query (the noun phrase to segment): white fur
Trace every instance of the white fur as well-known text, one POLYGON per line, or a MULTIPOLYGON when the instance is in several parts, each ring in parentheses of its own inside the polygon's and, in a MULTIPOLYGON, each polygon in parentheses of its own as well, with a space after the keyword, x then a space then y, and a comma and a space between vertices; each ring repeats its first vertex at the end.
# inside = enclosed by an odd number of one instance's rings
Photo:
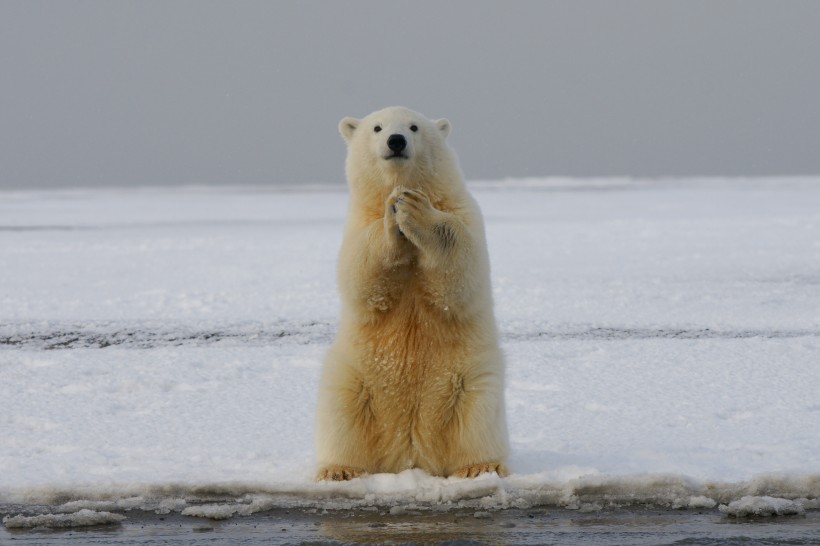
POLYGON ((485 471, 505 472, 507 444, 503 397, 503 366, 492 309, 489 267, 482 217, 476 203, 466 190, 455 155, 445 142, 451 128, 447 119, 432 121, 411 110, 394 106, 371 114, 363 119, 344 118, 338 126, 349 147, 346 169, 350 191, 350 207, 337 269, 343 310, 338 335, 325 360, 320 389, 316 443, 320 478, 345 479, 366 473, 396 472, 417 466, 435 475, 473 476, 485 471), (407 142, 401 157, 393 157, 387 141, 393 135, 401 135, 407 142))

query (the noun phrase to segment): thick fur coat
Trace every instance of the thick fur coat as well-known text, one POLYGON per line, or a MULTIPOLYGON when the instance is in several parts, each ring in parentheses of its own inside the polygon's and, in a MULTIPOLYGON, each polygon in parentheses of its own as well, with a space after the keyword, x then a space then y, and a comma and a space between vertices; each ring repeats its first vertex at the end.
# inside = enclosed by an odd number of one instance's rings
POLYGON ((445 141, 451 127, 447 120, 432 121, 411 110, 393 106, 360 119, 344 118, 338 127, 349 147, 346 169, 350 192, 349 211, 337 270, 343 309, 338 334, 326 357, 320 386, 316 443, 320 479, 348 479, 365 474, 420 468, 433 475, 472 477, 484 472, 506 473, 507 439, 503 397, 504 367, 493 316, 489 266, 483 222, 478 206, 466 189, 454 154, 445 141))

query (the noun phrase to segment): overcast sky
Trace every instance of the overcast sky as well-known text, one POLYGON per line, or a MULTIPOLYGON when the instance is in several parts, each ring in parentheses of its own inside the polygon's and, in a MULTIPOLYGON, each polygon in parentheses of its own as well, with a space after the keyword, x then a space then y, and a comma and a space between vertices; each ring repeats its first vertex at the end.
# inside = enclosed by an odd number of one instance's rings
POLYGON ((0 0, 0 188, 188 184, 291 184, 343 182, 344 145, 336 129, 340 118, 358 116, 397 103, 453 122, 452 142, 468 179, 545 176, 784 175, 820 174, 820 1, 565 1, 561 2, 413 1, 76 1, 0 0))

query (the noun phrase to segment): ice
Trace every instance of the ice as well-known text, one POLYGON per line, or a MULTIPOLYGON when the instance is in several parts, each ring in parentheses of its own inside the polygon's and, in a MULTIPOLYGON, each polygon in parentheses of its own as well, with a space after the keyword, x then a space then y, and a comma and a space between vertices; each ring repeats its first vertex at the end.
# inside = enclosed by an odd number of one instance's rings
POLYGON ((471 183, 486 220, 497 318, 507 365, 506 401, 511 443, 510 476, 460 480, 433 477, 416 470, 337 483, 314 483, 313 426, 319 369, 338 322, 335 265, 347 203, 340 188, 91 190, 0 193, 0 513, 12 514, 11 505, 46 505, 54 512, 185 511, 205 517, 248 514, 280 506, 314 509, 445 510, 463 508, 477 512, 544 505, 588 511, 638 505, 707 510, 747 497, 788 499, 812 510, 820 496, 820 402, 820 179, 637 181, 626 179, 534 180, 471 183))
POLYGON ((43 527, 50 528, 66 528, 85 527, 105 525, 113 525, 118 524, 125 519, 125 516, 108 512, 100 512, 84 509, 74 513, 64 514, 48 514, 33 516, 26 516, 20 515, 12 517, 4 517, 3 522, 6 527, 14 529, 43 527))
POLYGON ((228 519, 234 516, 238 511, 238 507, 235 505, 216 504, 212 505, 203 505, 187 507, 181 511, 182 515, 211 519, 215 520, 228 519))
POLYGON ((753 517, 765 517, 803 514, 805 510, 799 502, 791 500, 766 496, 745 496, 740 499, 719 507, 720 511, 732 517, 740 518, 753 517))
POLYGON ((710 509, 714 508, 717 504, 717 502, 711 498, 701 495, 693 496, 689 498, 687 504, 681 504, 674 507, 679 508, 702 509, 710 509))

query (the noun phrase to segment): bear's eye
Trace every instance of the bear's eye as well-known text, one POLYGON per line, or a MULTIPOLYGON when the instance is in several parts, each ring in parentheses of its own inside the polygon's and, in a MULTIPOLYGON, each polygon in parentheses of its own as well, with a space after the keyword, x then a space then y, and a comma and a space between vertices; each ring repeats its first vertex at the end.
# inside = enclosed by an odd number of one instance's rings
POLYGON ((383 128, 379 125, 378 125, 374 127, 374 132, 379 133, 382 129, 383 128))
POLYGON ((418 130, 418 126, 414 124, 410 126, 410 130, 413 132, 417 132, 418 130))

